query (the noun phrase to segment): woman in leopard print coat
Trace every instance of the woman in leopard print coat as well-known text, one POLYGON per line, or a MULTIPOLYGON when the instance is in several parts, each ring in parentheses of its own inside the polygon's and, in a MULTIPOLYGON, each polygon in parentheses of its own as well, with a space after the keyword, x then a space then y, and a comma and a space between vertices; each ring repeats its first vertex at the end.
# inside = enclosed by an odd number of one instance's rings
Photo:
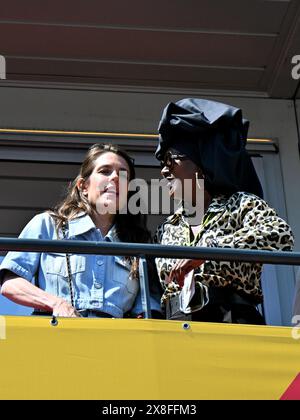
MULTIPOLYGON (((182 206, 158 228, 155 238, 156 243, 167 245, 214 247, 291 251, 293 244, 293 236, 290 228, 263 199, 262 189, 251 160, 245 149, 248 127, 248 122, 242 119, 241 110, 216 102, 198 99, 184 99, 175 104, 171 103, 165 108, 159 128, 160 138, 156 156, 162 162, 162 175, 167 179, 171 195, 176 197, 179 183, 182 187, 187 179, 191 180, 191 189, 183 191, 182 206), (204 215, 200 223, 191 223, 187 208, 197 205, 196 194, 200 178, 204 179, 204 215)), ((255 306, 263 301, 261 282, 262 265, 257 263, 221 262, 198 260, 179 260, 167 258, 157 258, 156 263, 159 277, 164 290, 162 301, 163 306, 167 306, 172 299, 181 292, 188 274, 192 274, 193 293, 184 310, 185 314, 190 314, 190 319, 204 321, 264 324, 264 319, 255 306)))

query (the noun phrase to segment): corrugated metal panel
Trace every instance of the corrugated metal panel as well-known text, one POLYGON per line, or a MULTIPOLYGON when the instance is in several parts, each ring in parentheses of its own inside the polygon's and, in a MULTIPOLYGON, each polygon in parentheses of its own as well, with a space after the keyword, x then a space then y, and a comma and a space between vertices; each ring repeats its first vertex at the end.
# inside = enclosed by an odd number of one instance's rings
POLYGON ((179 0, 154 0, 150 2, 130 1, 130 7, 122 0, 103 2, 91 0, 85 6, 81 1, 53 0, 50 7, 36 0, 28 0, 25 8, 21 0, 12 0, 1 9, 0 38, 6 41, 1 52, 7 59, 7 80, 28 83, 59 83, 97 87, 110 85, 159 89, 184 89, 224 91, 241 91, 245 94, 291 98, 295 93, 297 82, 291 78, 290 56, 296 54, 300 30, 300 6, 298 0, 190 0, 186 3, 179 0))

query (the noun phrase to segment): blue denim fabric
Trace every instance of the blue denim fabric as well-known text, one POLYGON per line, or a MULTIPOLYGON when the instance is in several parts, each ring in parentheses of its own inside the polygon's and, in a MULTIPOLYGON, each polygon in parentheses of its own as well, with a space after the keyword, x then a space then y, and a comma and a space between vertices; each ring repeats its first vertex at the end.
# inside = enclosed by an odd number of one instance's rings
MULTIPOLYGON (((135 315, 142 312, 141 294, 138 280, 130 278, 130 263, 120 256, 84 255, 70 254, 70 262, 76 309, 92 309, 106 312, 115 317, 122 317, 129 310, 135 315)), ((59 296, 70 301, 66 260, 64 253, 9 252, 0 265, 0 282, 4 270, 9 270, 29 281, 51 294, 59 296)), ((88 241, 119 241, 113 226, 104 238, 100 230, 96 228, 91 218, 87 214, 82 214, 76 219, 69 221, 69 225, 66 231, 66 239, 88 241)), ((58 239, 52 218, 47 212, 37 215, 29 222, 21 233, 20 238, 42 239, 47 240, 58 239)), ((150 297, 151 309, 160 311, 159 298, 150 297)))

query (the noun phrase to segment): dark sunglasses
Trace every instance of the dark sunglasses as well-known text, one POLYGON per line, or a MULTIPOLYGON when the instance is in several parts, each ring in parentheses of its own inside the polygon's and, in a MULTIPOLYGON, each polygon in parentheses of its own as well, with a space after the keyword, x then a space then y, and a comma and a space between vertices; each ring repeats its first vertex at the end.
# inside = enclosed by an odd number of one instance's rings
POLYGON ((184 160, 188 159, 188 157, 184 155, 180 154, 174 154, 171 152, 167 152, 163 161, 161 161, 161 168, 162 170, 165 166, 166 167, 170 170, 173 168, 175 159, 184 160))

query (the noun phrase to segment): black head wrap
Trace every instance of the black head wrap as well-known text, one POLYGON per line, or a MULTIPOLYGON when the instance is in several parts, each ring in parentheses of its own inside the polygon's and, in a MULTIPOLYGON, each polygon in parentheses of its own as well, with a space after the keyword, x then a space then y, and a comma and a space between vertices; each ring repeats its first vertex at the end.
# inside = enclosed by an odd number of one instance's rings
POLYGON ((169 103, 164 110, 159 126, 159 143, 155 155, 158 160, 163 160, 166 152, 170 147, 186 155, 200 167, 205 177, 205 187, 211 195, 223 194, 230 195, 238 191, 249 192, 263 198, 263 193, 261 185, 250 157, 246 149, 247 134, 250 123, 242 118, 242 111, 229 105, 213 101, 201 99, 183 99, 175 103, 169 103))

